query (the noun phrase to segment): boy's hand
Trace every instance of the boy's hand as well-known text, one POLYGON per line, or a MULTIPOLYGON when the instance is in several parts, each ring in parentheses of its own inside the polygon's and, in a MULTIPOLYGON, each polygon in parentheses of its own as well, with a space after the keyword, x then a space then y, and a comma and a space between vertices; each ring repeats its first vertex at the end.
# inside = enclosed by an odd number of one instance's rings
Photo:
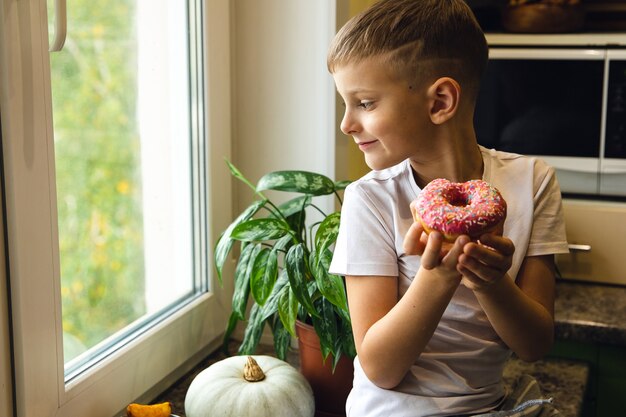
POLYGON ((428 239, 428 235, 425 232, 421 223, 414 221, 406 234, 404 239, 403 246, 404 250, 407 255, 417 255, 421 256, 423 253, 428 239))
POLYGON ((464 235, 459 237, 453 244, 445 242, 441 233, 434 231, 429 234, 425 233, 423 227, 420 222, 414 222, 405 236, 404 245, 404 250, 407 255, 417 255, 421 256, 421 266, 426 269, 431 270, 441 266, 444 270, 447 269, 453 275, 459 275, 457 268, 458 259, 463 253, 463 249, 466 244, 470 242, 469 237, 464 235))
POLYGON ((512 263, 512 259, 515 249, 513 242, 509 239, 495 234, 485 234, 480 237, 479 242, 471 242, 463 247, 463 254, 459 258, 457 269, 463 276, 463 284, 470 289, 476 291, 483 291, 489 288, 489 286, 497 282, 505 276, 512 263))

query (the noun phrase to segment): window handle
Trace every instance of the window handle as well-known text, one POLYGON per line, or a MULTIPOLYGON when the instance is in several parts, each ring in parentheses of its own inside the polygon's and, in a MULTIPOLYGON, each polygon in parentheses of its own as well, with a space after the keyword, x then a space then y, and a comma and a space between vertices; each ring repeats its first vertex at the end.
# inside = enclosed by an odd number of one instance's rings
POLYGON ((62 50, 65 40, 66 40, 67 26, 66 0, 55 0, 55 26, 53 43, 49 48, 49 52, 58 52, 62 50))

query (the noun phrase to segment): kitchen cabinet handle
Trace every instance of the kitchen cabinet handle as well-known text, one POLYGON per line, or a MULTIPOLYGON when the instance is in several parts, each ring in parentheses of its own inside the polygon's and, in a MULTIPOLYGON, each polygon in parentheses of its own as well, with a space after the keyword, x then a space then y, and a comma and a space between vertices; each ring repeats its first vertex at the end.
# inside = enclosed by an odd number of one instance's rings
POLYGON ((67 26, 66 0, 55 0, 55 24, 54 39, 51 46, 49 48, 49 52, 57 52, 61 51, 66 40, 67 26))
POLYGON ((569 249, 570 251, 579 252, 587 252, 591 251, 591 247, 590 245, 580 244, 568 244, 569 249))

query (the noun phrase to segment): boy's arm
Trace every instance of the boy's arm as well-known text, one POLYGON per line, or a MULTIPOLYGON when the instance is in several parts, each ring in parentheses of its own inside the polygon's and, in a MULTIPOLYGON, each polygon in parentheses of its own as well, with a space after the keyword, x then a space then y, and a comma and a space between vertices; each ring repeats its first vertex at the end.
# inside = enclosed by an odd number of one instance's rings
MULTIPOLYGON (((468 240, 466 237, 459 239, 436 267, 429 270, 420 268, 404 296, 398 301, 397 284, 397 277, 368 276, 346 277, 348 298, 355 342, 360 363, 369 380, 381 388, 391 389, 400 383, 411 366, 419 356, 430 339, 461 280, 461 276, 456 269, 458 258, 468 240)), ((428 264, 429 258, 439 258, 442 242, 441 235, 433 232, 429 237, 423 256, 428 264)))
POLYGON ((508 261, 506 254, 507 239, 492 235, 481 237, 481 242, 486 246, 470 243, 464 249, 464 254, 459 259, 459 271, 463 273, 463 283, 473 290, 478 300, 495 330, 501 338, 517 356, 526 361, 538 360, 548 352, 552 345, 554 337, 554 321, 555 271, 553 255, 526 257, 522 263, 515 282, 506 273, 508 261))

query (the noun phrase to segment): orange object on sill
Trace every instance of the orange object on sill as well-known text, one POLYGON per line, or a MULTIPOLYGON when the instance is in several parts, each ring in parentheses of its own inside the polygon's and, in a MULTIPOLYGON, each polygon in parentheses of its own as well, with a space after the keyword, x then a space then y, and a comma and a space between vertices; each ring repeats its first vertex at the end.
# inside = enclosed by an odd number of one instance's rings
POLYGON ((171 413, 171 404, 168 402, 161 403, 152 405, 130 404, 127 408, 127 417, 170 417, 171 413))

